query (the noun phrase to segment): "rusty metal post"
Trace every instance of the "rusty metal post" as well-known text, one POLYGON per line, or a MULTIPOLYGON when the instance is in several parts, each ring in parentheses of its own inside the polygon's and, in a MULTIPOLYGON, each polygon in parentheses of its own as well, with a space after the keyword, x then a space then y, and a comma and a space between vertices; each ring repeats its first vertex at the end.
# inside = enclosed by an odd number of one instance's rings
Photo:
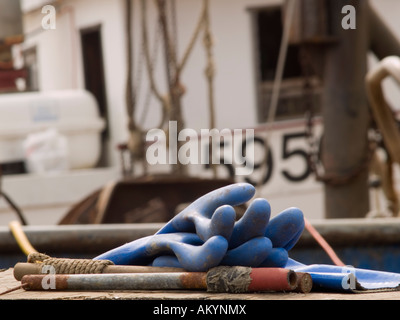
POLYGON ((40 291, 47 290, 83 290, 88 291, 105 290, 206 290, 209 292, 232 293, 260 292, 265 291, 297 291, 305 293, 311 292, 312 284, 312 280, 309 274, 307 280, 299 286, 298 277, 303 277, 305 273, 297 273, 292 270, 284 268, 254 268, 238 266, 229 267, 223 266, 212 268, 207 272, 140 273, 122 274, 117 273, 107 274, 44 274, 24 275, 21 280, 22 287, 26 290, 40 291))
POLYGON ((124 274, 82 274, 64 275, 60 274, 56 275, 26 275, 22 277, 21 282, 25 290, 44 290, 49 289, 42 285, 46 279, 54 282, 53 290, 84 290, 88 291, 99 290, 155 290, 192 289, 203 290, 207 288, 206 279, 206 273, 198 272, 184 272, 182 273, 146 273, 124 274))
POLYGON ((369 116, 364 81, 366 73, 368 42, 368 1, 346 0, 328 0, 328 10, 331 34, 338 39, 337 43, 328 48, 326 52, 326 61, 324 71, 324 88, 322 104, 324 124, 324 135, 322 143, 322 160, 325 168, 326 174, 333 177, 332 182, 325 184, 325 212, 326 218, 351 218, 364 217, 369 210, 368 171, 366 164, 368 156, 368 148, 367 133, 369 122, 369 116), (341 20, 346 16, 342 12, 342 8, 347 5, 352 5, 356 11, 356 29, 343 29, 341 20))

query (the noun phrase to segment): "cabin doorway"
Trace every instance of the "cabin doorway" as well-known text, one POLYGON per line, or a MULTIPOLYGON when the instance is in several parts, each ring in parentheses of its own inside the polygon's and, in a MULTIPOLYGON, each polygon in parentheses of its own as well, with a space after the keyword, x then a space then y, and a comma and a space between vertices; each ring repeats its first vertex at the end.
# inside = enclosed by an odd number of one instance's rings
POLYGON ((109 165, 106 151, 106 147, 109 139, 109 130, 107 106, 107 101, 104 69, 101 30, 101 25, 92 27, 83 29, 80 32, 82 52, 85 89, 92 93, 97 100, 100 116, 105 120, 106 124, 105 130, 103 131, 101 136, 102 142, 102 150, 100 159, 98 164, 100 167, 109 165))

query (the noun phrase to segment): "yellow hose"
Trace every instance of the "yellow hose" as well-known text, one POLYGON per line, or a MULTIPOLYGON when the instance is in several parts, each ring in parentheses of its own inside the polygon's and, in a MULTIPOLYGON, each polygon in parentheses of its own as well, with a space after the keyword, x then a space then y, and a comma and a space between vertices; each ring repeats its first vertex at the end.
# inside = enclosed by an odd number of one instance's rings
POLYGON ((32 253, 37 253, 38 251, 33 248, 22 228, 21 224, 17 221, 12 221, 9 223, 9 227, 16 241, 20 248, 27 256, 32 253))

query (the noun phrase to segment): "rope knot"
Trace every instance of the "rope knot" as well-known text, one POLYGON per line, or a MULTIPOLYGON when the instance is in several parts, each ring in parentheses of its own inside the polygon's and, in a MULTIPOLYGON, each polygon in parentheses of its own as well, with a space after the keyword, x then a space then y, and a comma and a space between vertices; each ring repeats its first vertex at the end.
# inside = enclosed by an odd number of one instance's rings
POLYGON ((114 264, 112 261, 106 260, 79 259, 59 258, 54 258, 42 253, 30 253, 28 257, 27 261, 31 263, 40 263, 44 265, 49 265, 55 267, 55 274, 93 274, 102 273, 105 267, 114 264))

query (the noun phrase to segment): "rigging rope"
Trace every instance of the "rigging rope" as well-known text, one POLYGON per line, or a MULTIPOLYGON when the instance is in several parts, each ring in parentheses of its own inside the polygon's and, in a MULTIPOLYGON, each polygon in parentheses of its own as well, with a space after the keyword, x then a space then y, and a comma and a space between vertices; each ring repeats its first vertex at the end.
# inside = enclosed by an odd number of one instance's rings
POLYGON ((125 0, 126 9, 125 7, 126 15, 126 19, 125 24, 126 31, 127 69, 126 93, 125 93, 128 121, 128 127, 130 131, 137 129, 136 124, 134 120, 135 104, 135 97, 132 91, 133 85, 132 75, 133 65, 133 52, 132 29, 132 15, 131 11, 132 5, 131 0, 125 0))
POLYGON ((148 43, 147 22, 147 11, 146 0, 141 0, 141 19, 142 39, 144 51, 145 60, 146 64, 146 68, 151 90, 158 100, 160 101, 162 109, 162 116, 160 121, 159 128, 162 128, 167 120, 167 116, 171 108, 170 103, 170 99, 166 96, 161 94, 156 85, 154 78, 154 63, 151 57, 148 43))
MULTIPOLYGON (((215 64, 213 60, 212 49, 213 44, 209 18, 209 0, 204 0, 202 9, 193 33, 180 61, 176 61, 176 56, 177 52, 176 47, 177 40, 176 33, 176 16, 173 15, 174 22, 173 27, 175 35, 174 42, 168 34, 164 34, 168 37, 167 44, 169 50, 171 63, 174 70, 169 70, 174 74, 170 76, 174 85, 173 92, 182 95, 182 87, 179 81, 180 76, 185 67, 196 42, 202 30, 204 30, 204 37, 203 42, 206 50, 207 58, 206 77, 208 82, 209 92, 209 98, 210 124, 211 128, 215 127, 214 95, 212 85, 213 78, 215 73, 215 64), (172 47, 173 42, 176 48, 172 47)), ((154 77, 154 63, 150 53, 148 42, 147 28, 146 0, 141 0, 141 18, 142 38, 147 69, 147 74, 149 79, 151 90, 161 103, 163 112, 162 119, 159 128, 163 127, 172 108, 171 101, 171 93, 168 95, 162 95, 157 86, 154 77)), ((162 9, 161 3, 157 1, 156 3, 159 10, 162 9)), ((174 8, 174 3, 172 7, 174 8)))

